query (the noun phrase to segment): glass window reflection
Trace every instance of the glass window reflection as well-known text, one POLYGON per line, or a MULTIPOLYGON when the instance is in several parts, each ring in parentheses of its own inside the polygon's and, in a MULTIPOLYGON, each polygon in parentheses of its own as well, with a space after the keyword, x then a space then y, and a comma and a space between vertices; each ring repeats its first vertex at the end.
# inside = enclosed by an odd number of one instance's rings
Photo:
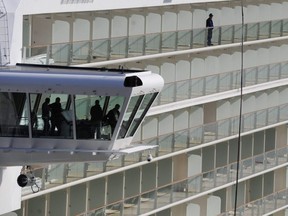
POLYGON ((17 93, 5 92, 1 92, 0 95, 0 136, 5 137, 28 137, 29 135, 28 123, 27 102, 27 98, 25 93, 17 93))

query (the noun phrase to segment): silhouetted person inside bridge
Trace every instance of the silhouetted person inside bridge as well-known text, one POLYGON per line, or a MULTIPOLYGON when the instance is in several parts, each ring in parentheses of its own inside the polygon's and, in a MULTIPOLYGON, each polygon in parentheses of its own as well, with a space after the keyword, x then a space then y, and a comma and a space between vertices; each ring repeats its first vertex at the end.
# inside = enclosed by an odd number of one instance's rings
POLYGON ((101 137, 101 130, 100 130, 102 125, 103 111, 101 107, 100 108, 99 100, 96 100, 95 103, 95 105, 91 107, 90 111, 91 119, 91 127, 93 135, 95 132, 96 134, 96 139, 100 139, 101 137))
POLYGON ((116 104, 114 108, 109 111, 106 117, 107 117, 108 124, 111 126, 111 131, 113 135, 113 133, 115 128, 120 115, 120 114, 119 110, 120 106, 119 104, 116 104))
POLYGON ((44 124, 43 133, 44 135, 48 135, 49 134, 50 126, 49 120, 50 118, 50 109, 49 105, 50 101, 50 98, 46 98, 44 103, 42 105, 42 119, 44 124))
POLYGON ((51 118, 51 135, 55 135, 55 128, 57 128, 57 135, 60 135, 61 133, 61 126, 63 118, 61 112, 62 114, 62 109, 59 96, 58 98, 57 96, 54 103, 50 104, 51 118))

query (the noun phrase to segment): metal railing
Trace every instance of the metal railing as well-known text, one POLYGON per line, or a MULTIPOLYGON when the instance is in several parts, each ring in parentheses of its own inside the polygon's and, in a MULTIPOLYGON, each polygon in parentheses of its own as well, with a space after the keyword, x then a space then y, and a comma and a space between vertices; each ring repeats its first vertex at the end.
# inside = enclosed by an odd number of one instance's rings
MULTIPOLYGON (((147 55, 151 54, 181 50, 205 47, 206 45, 207 28, 202 28, 200 29, 188 29, 176 31, 163 32, 139 35, 98 39, 92 40, 50 44, 41 45, 37 46, 23 47, 23 62, 29 61, 34 57, 38 55, 46 55, 47 59, 46 63, 53 62, 58 64, 69 65, 103 61, 113 59, 118 59, 130 57, 147 55)), ((266 21, 255 23, 248 23, 244 25, 244 41, 250 41, 283 36, 288 34, 288 19, 281 20, 266 21)), ((214 28, 213 32, 212 43, 215 45, 228 44, 242 41, 241 40, 242 34, 241 32, 242 26, 241 24, 220 26, 214 28)))

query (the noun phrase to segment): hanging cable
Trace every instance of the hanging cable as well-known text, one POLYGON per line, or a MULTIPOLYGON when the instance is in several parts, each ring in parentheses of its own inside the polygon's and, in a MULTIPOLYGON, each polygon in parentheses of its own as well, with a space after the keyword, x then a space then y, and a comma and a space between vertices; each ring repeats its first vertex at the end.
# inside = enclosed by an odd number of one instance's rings
POLYGON ((243 0, 241 0, 241 25, 242 23, 241 47, 240 74, 240 94, 239 121, 238 135, 237 150, 237 159, 236 178, 235 189, 234 216, 236 216, 237 212, 237 199, 238 195, 239 179, 240 159, 241 141, 241 137, 242 119, 242 115, 243 95, 243 68, 244 48, 244 17, 243 0))

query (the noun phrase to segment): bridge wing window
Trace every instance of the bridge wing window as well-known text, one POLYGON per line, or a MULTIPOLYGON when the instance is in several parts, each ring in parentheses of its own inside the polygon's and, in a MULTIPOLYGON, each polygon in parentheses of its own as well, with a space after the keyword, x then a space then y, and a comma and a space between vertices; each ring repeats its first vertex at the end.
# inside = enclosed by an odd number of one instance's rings
POLYGON ((148 110, 151 106, 153 102, 157 95, 157 93, 150 93, 152 94, 143 95, 134 97, 130 100, 128 108, 124 116, 123 122, 121 128, 118 138, 122 138, 132 136, 134 135, 136 131, 148 110))
POLYGON ((0 136, 3 137, 28 137, 29 135, 28 123, 27 102, 27 98, 25 93, 17 93, 5 92, 1 92, 0 95, 0 136))
POLYGON ((125 113, 121 127, 118 137, 118 139, 120 138, 124 138, 130 126, 132 121, 136 114, 136 112, 138 109, 144 97, 144 95, 142 95, 140 96, 132 97, 130 100, 129 105, 125 113))
POLYGON ((31 121, 32 131, 32 137, 39 137, 43 138, 44 137, 49 138, 53 137, 69 139, 73 139, 73 118, 71 100, 71 96, 64 94, 30 94, 31 121))
POLYGON ((148 110, 151 106, 155 99, 158 93, 152 93, 145 95, 144 99, 143 99, 141 104, 134 118, 132 123, 129 128, 129 130, 126 136, 132 136, 134 135, 136 131, 146 114, 148 110))
POLYGON ((75 98, 75 103, 76 125, 76 133, 77 139, 99 139, 101 138, 101 134, 100 132, 102 123, 103 115, 104 117, 103 110, 105 99, 105 97, 98 96, 92 95, 76 95, 75 98))
POLYGON ((77 139, 89 139, 110 140, 112 136, 118 121, 120 115, 120 111, 123 105, 124 101, 124 97, 110 96, 84 95, 75 95, 76 129, 77 139))

